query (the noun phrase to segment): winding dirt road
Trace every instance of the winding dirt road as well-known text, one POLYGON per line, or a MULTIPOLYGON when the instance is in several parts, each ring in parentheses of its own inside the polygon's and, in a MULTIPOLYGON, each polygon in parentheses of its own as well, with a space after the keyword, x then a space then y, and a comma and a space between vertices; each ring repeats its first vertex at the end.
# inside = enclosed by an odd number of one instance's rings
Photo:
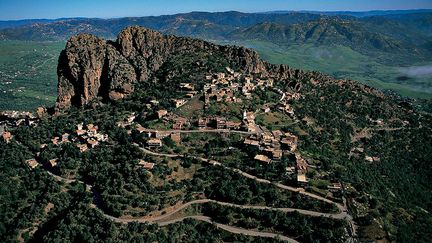
POLYGON ((332 214, 334 213, 325 213, 313 211, 294 208, 276 208, 265 206, 241 205, 213 200, 211 199, 201 199, 188 202, 178 207, 174 210, 162 215, 149 217, 149 216, 129 218, 120 218, 111 216, 104 213, 105 216, 115 222, 122 223, 140 222, 141 223, 157 223, 159 224, 165 222, 165 218, 166 219, 178 212, 192 205, 198 204, 213 203, 224 206, 234 207, 244 209, 267 210, 285 212, 297 212, 304 215, 315 217, 325 217, 335 219, 342 220, 346 218, 346 214, 343 212, 332 214))
MULTIPOLYGON (((270 180, 259 178, 255 176, 235 168, 228 167, 217 161, 199 157, 193 156, 191 157, 210 164, 214 166, 222 166, 223 168, 231 170, 241 175, 254 180, 261 183, 271 184, 283 190, 287 190, 301 194, 336 206, 340 212, 336 214, 330 214, 334 216, 329 216, 329 214, 316 212, 312 211, 296 209, 285 209, 296 211, 303 214, 311 216, 319 216, 332 218, 337 219, 343 219, 347 221, 350 227, 351 233, 352 236, 356 235, 356 226, 354 222, 353 217, 349 214, 346 206, 323 197, 306 191, 302 188, 298 188, 285 185, 279 183, 271 182, 270 180)), ((174 158, 177 157, 185 157, 184 155, 174 154, 163 154, 151 151, 147 149, 141 147, 137 144, 133 144, 142 150, 145 153, 156 156, 162 156, 174 158)), ((353 237, 351 237, 349 242, 354 242, 353 237)), ((285 212, 290 212, 289 210, 285 212)))
POLYGON ((326 217, 338 218, 338 215, 328 214, 324 214, 317 212, 305 210, 301 210, 290 208, 274 208, 263 206, 254 206, 238 205, 230 203, 221 202, 209 199, 202 199, 193 201, 183 204, 179 207, 169 213, 154 217, 148 217, 148 216, 136 218, 119 218, 108 215, 103 212, 101 212, 104 216, 112 221, 117 223, 121 223, 125 224, 134 222, 145 223, 155 223, 161 226, 166 226, 170 224, 177 223, 189 218, 210 223, 214 225, 218 228, 237 234, 241 234, 258 237, 263 237, 276 238, 284 241, 291 242, 298 242, 291 238, 278 234, 266 232, 256 231, 246 229, 237 227, 214 222, 212 220, 210 217, 198 215, 191 216, 187 216, 169 220, 165 220, 176 213, 190 206, 195 204, 214 203, 225 206, 228 206, 246 209, 258 209, 279 211, 288 212, 293 212, 297 211, 302 214, 305 214, 311 216, 321 216, 326 217))
POLYGON ((165 226, 174 223, 180 222, 186 219, 192 219, 201 221, 213 224, 216 227, 235 234, 240 234, 257 237, 262 237, 273 238, 285 241, 292 243, 297 243, 299 242, 291 238, 281 235, 273 233, 265 232, 254 231, 236 227, 213 222, 210 217, 202 216, 188 216, 180 218, 164 222, 159 224, 159 226, 165 226))
MULTIPOLYGON (((92 206, 99 211, 102 215, 113 222, 125 224, 133 222, 146 223, 155 223, 161 226, 165 226, 180 222, 186 219, 193 219, 212 224, 216 227, 235 234, 241 234, 256 237, 260 237, 273 238, 293 243, 298 243, 298 241, 288 237, 278 234, 267 232, 254 231, 224 224, 213 222, 210 217, 198 215, 182 217, 170 220, 165 220, 176 213, 194 204, 215 203, 220 205, 248 209, 255 209, 272 210, 286 212, 299 212, 299 213, 311 216, 319 216, 335 218, 339 218, 338 215, 328 214, 324 214, 317 212, 305 210, 301 210, 292 208, 274 208, 263 206, 254 206, 240 205, 208 199, 202 199, 200 200, 195 200, 181 205, 181 206, 170 212, 159 216, 151 217, 146 216, 137 218, 120 218, 109 215, 105 213, 95 205, 92 206)), ((84 183, 89 191, 92 187, 92 186, 75 179, 68 179, 54 174, 47 170, 48 174, 54 177, 57 181, 61 181, 68 184, 75 182, 84 183)))
MULTIPOLYGON (((160 226, 164 226, 182 221, 188 218, 210 223, 221 229, 237 234, 242 234, 251 236, 277 238, 284 241, 293 242, 298 242, 295 240, 285 236, 273 233, 255 231, 213 222, 210 217, 198 215, 193 216, 189 216, 168 220, 169 217, 190 206, 195 204, 214 203, 219 205, 239 208, 244 209, 267 210, 286 212, 297 212, 304 215, 315 217, 323 217, 340 220, 347 220, 355 236, 355 226, 352 217, 349 215, 345 206, 320 196, 307 192, 305 192, 303 188, 297 188, 288 186, 278 183, 274 183, 268 180, 251 175, 238 169, 228 167, 217 161, 199 157, 193 156, 191 157, 214 166, 221 166, 226 169, 228 169, 261 183, 271 184, 281 189, 296 192, 309 197, 335 205, 339 209, 340 213, 325 213, 308 210, 292 208, 276 208, 265 206, 241 205, 226 202, 222 202, 210 199, 195 200, 181 205, 171 212, 157 216, 148 216, 132 218, 120 218, 109 215, 105 213, 100 209, 96 207, 104 216, 114 222, 126 224, 131 222, 150 223, 155 223, 160 226)), ((167 154, 154 152, 145 148, 140 147, 137 143, 133 145, 137 146, 142 151, 147 154, 158 156, 174 158, 179 157, 185 157, 184 155, 174 154, 167 154)), ((67 179, 47 171, 47 173, 54 177, 55 179, 69 184, 75 182, 84 183, 86 186, 87 190, 91 190, 92 186, 75 179, 67 179)))
POLYGON ((157 132, 155 131, 170 133, 235 133, 239 134, 248 135, 257 134, 254 132, 240 131, 236 130, 226 129, 209 129, 189 130, 167 130, 149 129, 144 129, 143 132, 157 132))
MULTIPOLYGON (((223 168, 231 170, 247 178, 252 179, 258 182, 267 184, 271 184, 281 189, 299 193, 300 194, 334 205, 343 213, 345 213, 346 218, 352 218, 347 212, 347 210, 345 206, 318 195, 304 191, 304 188, 298 188, 285 185, 278 183, 271 182, 270 180, 259 178, 253 175, 247 173, 239 169, 228 167, 217 161, 195 156, 189 156, 199 160, 203 162, 208 163, 214 166, 222 166, 223 168)), ((179 157, 185 157, 184 155, 174 154, 167 154, 154 152, 147 149, 141 147, 137 144, 133 144, 141 149, 140 150, 147 154, 158 156, 174 158, 179 157)))

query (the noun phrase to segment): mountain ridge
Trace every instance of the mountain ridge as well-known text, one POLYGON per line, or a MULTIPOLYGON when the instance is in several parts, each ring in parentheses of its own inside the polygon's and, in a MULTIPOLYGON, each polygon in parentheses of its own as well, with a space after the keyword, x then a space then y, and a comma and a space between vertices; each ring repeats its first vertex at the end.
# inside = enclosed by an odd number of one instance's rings
MULTIPOLYGON (((190 21, 207 21, 217 25, 232 28, 242 28, 265 21, 269 21, 287 24, 291 24, 320 19, 323 15, 306 13, 269 14, 257 13, 245 13, 233 11, 227 12, 216 12, 212 13, 206 12, 198 12, 184 13, 172 15, 151 16, 145 17, 130 17, 106 19, 92 18, 85 19, 75 18, 45 23, 32 23, 37 26, 27 25, 19 26, 15 28, 8 28, 0 29, 0 38, 12 40, 37 40, 41 41, 48 40, 66 40, 73 35, 78 34, 83 32, 98 35, 105 38, 115 38, 122 28, 133 25, 139 25, 160 31, 166 29, 180 18, 186 19, 190 21), (78 29, 81 27, 87 25, 88 29, 78 29)), ((222 30, 221 33, 226 33, 226 30, 222 30)), ((354 18, 347 15, 346 18, 354 18)), ((182 35, 183 33, 176 33, 182 35)))
MULTIPOLYGON (((432 32, 430 20, 432 13, 425 11, 421 11, 416 14, 409 12, 402 14, 395 14, 398 12, 391 12, 387 15, 370 15, 363 17, 358 17, 350 15, 329 15, 318 13, 298 12, 276 13, 245 13, 234 11, 227 12, 196 12, 157 16, 102 19, 98 18, 80 18, 62 19, 10 28, 0 29, 0 39, 5 40, 60 41, 66 40, 75 34, 86 33, 93 34, 102 38, 115 39, 122 29, 132 25, 138 25, 168 34, 188 36, 210 40, 244 40, 249 31, 263 23, 272 23, 279 26, 285 25, 287 29, 292 29, 292 34, 299 34, 293 38, 302 38, 302 30, 307 31, 309 25, 321 25, 318 29, 324 30, 331 27, 333 32, 345 36, 341 44, 356 49, 359 45, 363 50, 376 49, 389 53, 401 50, 411 53, 420 53, 428 50, 427 46, 432 32), (345 37, 356 37, 352 40, 345 37), (337 32, 342 29, 344 33, 337 32)), ((268 40, 272 42, 278 41, 282 36, 271 36, 268 40)), ((331 37, 331 33, 327 33, 326 38, 331 37)), ((316 44, 320 44, 321 39, 317 39, 316 44)), ((335 40, 341 42, 341 38, 335 40)))
MULTIPOLYGON (((59 77, 57 109, 69 108, 71 105, 80 106, 87 104, 90 100, 99 96, 113 100, 121 99, 133 91, 133 83, 146 80, 174 53, 186 53, 199 49, 223 53, 229 62, 243 65, 242 69, 247 72, 265 72, 267 64, 261 60, 256 52, 243 47, 219 46, 200 40, 194 40, 185 37, 165 36, 157 32, 137 26, 127 28, 120 33, 116 42, 104 41, 95 36, 86 34, 75 36, 69 40, 59 59, 58 72, 59 77)), ((289 68, 287 74, 281 71, 281 76, 291 74, 289 68)), ((282 70, 287 67, 280 66, 278 70, 282 70)))
MULTIPOLYGON (((56 105, 56 110, 63 110, 73 106, 83 106, 89 104, 93 99, 98 98, 115 101, 128 96, 134 91, 134 84, 148 80, 171 56, 190 53, 200 50, 221 55, 227 60, 229 64, 245 73, 258 74, 262 77, 269 77, 281 80, 287 80, 291 78, 300 79, 314 79, 324 81, 335 80, 331 77, 318 72, 308 72, 298 69, 294 69, 282 64, 278 65, 269 63, 261 59, 256 51, 238 46, 223 46, 197 39, 162 34, 152 30, 137 26, 132 26, 121 31, 116 41, 106 41, 92 35, 86 34, 74 36, 67 42, 65 50, 61 53, 57 70, 59 78, 58 87, 58 97, 56 105)), ((292 85, 298 87, 298 83, 292 85)))

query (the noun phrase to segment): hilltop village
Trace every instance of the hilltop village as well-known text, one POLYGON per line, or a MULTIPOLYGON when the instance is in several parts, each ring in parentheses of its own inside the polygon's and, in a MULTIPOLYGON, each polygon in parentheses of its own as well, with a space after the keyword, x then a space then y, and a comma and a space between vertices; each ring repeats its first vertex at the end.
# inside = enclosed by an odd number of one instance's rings
MULTIPOLYGON (((266 119, 273 120, 283 119, 295 124, 301 122, 292 106, 292 102, 303 98, 299 91, 285 90, 275 85, 273 80, 249 74, 245 75, 226 66, 225 71, 205 76, 204 84, 200 85, 194 82, 183 82, 178 84, 177 93, 167 101, 150 97, 141 113, 126 111, 115 119, 115 127, 124 133, 131 146, 138 148, 143 154, 134 159, 134 170, 149 178, 154 178, 160 175, 161 171, 166 171, 167 175, 164 179, 148 179, 150 184, 159 183, 181 183, 184 179, 194 175, 201 166, 199 162, 222 168, 260 182, 270 183, 270 179, 285 183, 275 186, 280 189, 308 195, 312 186, 309 176, 312 167, 314 172, 319 169, 315 164, 311 164, 298 148, 300 143, 298 135, 284 128, 285 124, 267 123, 266 119), (233 146, 216 148, 228 152, 226 157, 217 157, 206 151, 210 140, 217 140, 221 138, 233 142, 233 146), (257 169, 268 168, 277 168, 277 178, 271 178, 252 172, 257 169), (172 164, 179 163, 178 160, 195 161, 177 168, 170 172, 172 164), (231 156, 240 156, 237 166, 228 165, 231 156), (258 93, 271 96, 256 103, 258 93), (203 143, 195 143, 201 136, 209 140, 203 143), (219 105, 233 107, 228 109, 218 110, 219 105)), ((70 183, 81 180, 80 173, 76 168, 64 164, 69 162, 59 151, 76 151, 74 156, 86 158, 100 149, 118 145, 118 138, 112 137, 112 128, 108 129, 96 121, 73 119, 74 124, 67 124, 67 128, 38 144, 32 157, 23 161, 24 165, 31 171, 47 170, 49 174, 58 180, 70 183)), ((8 118, 1 128, 2 139, 7 144, 15 141, 14 128, 19 128, 21 124, 37 128, 40 122, 51 119, 44 108, 38 108, 36 113, 8 113, 8 118)), ((315 196, 320 202, 316 207, 321 208, 320 203, 328 203, 321 209, 331 217, 346 217, 345 206, 340 205, 343 196, 341 183, 334 181, 320 189, 320 194, 315 196)), ((163 202, 152 205, 146 203, 147 210, 167 207, 168 212, 173 213, 182 209, 176 204, 190 200, 195 200, 201 203, 209 200, 204 193, 194 193, 179 201, 163 202)), ((173 200, 180 191, 171 189, 167 192, 173 200)), ((151 212, 131 213, 145 217, 155 217, 151 212)), ((91 191, 94 186, 83 182, 87 191, 91 191)), ((127 209, 123 214, 127 216, 131 210, 127 209)), ((290 203, 281 207, 297 206, 290 203)), ((310 208, 316 206, 304 206, 310 208)))
MULTIPOLYGON (((171 125, 165 129, 155 129, 147 128, 136 121, 138 116, 134 113, 117 122, 117 126, 127 129, 129 135, 134 133, 141 134, 146 138, 142 141, 143 146, 156 151, 164 145, 164 138, 168 138, 178 144, 182 143, 182 133, 194 130, 205 132, 223 131, 228 132, 240 132, 244 136, 243 148, 255 151, 252 157, 264 166, 273 163, 278 163, 283 157, 292 155, 295 160, 295 165, 287 167, 285 173, 295 179, 297 186, 308 187, 307 173, 309 165, 297 149, 298 137, 289 132, 284 132, 280 130, 272 130, 256 124, 256 113, 267 113, 271 111, 281 112, 296 120, 295 113, 289 102, 303 97, 298 93, 285 92, 273 86, 273 80, 256 78, 251 75, 244 75, 235 71, 227 66, 226 73, 216 73, 205 77, 207 82, 201 90, 197 90, 193 83, 180 83, 179 91, 184 94, 184 98, 172 99, 172 107, 170 111, 163 109, 156 110, 151 119, 171 125), (223 116, 204 116, 193 119, 181 116, 172 112, 185 105, 197 95, 202 96, 205 110, 213 103, 242 103, 252 99, 253 92, 258 89, 263 90, 270 89, 281 96, 276 104, 266 104, 254 111, 244 109, 241 121, 229 119, 223 116)), ((58 146, 64 143, 72 143, 83 153, 109 140, 108 136, 99 132, 97 125, 80 123, 76 125, 76 130, 65 133, 58 137, 54 137, 50 140, 53 146, 58 146)), ((156 164, 141 160, 137 163, 150 171, 156 164)), ((26 164, 31 168, 39 167, 36 154, 36 158, 27 160, 26 164)), ((150 109, 159 106, 159 100, 151 100, 146 106, 150 109)), ((53 168, 57 166, 57 159, 49 160, 49 166, 53 168)), ((3 135, 5 140, 9 141, 12 135, 6 131, 3 135)), ((330 186, 334 189, 341 189, 340 184, 330 186)), ((48 144, 41 144, 42 151, 48 144)))
POLYGON ((135 25, 120 31, 117 40, 104 40, 94 35, 86 34, 71 37, 58 59, 58 94, 55 106, 46 109, 41 107, 34 112, 0 111, 0 157, 3 215, 0 225, 1 242, 98 241, 179 242, 190 241, 253 242, 258 237, 268 237, 257 241, 319 242, 408 241, 422 237, 418 242, 427 242, 431 239, 429 230, 431 193, 429 184, 431 149, 431 116, 423 112, 429 109, 414 101, 390 96, 383 92, 352 80, 339 80, 320 72, 300 70, 283 64, 273 64, 262 60, 257 52, 240 46, 223 46, 201 40, 162 34, 135 25))
MULTIPOLYGON (((234 146, 223 149, 242 153, 240 169, 231 169, 242 171, 250 178, 255 178, 252 172, 258 168, 278 168, 278 177, 275 181, 284 182, 277 187, 318 197, 322 201, 335 203, 342 212, 346 207, 336 203, 343 203, 345 191, 353 187, 348 183, 324 179, 327 173, 318 163, 300 150, 301 142, 297 132, 286 128, 285 124, 308 123, 309 119, 297 117, 293 103, 304 99, 300 89, 285 89, 279 86, 270 78, 263 78, 259 75, 243 74, 226 67, 224 71, 205 76, 204 85, 200 85, 195 82, 179 82, 175 96, 167 101, 150 97, 143 112, 128 112, 123 114, 122 119, 116 120, 115 125, 125 131, 130 140, 147 155, 174 158, 190 158, 218 166, 225 166, 221 158, 203 157, 205 153, 194 154, 195 147, 189 147, 191 137, 195 134, 219 134, 223 136, 238 135, 242 140, 234 146), (175 148, 183 147, 183 151, 192 151, 191 155, 183 155, 173 148, 173 143, 175 148), (268 96, 257 103, 260 93, 268 96), (225 106, 231 107, 228 109, 221 109, 225 106), (280 164, 285 165, 280 169, 280 164)), ((24 160, 24 164, 31 170, 35 170, 39 167, 50 171, 56 177, 64 161, 57 157, 46 158, 41 154, 66 145, 75 147, 82 155, 100 147, 109 146, 117 143, 96 123, 80 121, 70 129, 39 145, 39 149, 32 158, 24 160)), ((0 132, 5 143, 14 142, 14 129, 24 125, 37 128, 39 122, 47 117, 47 109, 40 107, 34 112, 5 112, 1 114, 0 132)), ((151 176, 163 167, 160 161, 145 156, 135 160, 135 165, 144 170, 151 176)), ((362 159, 371 164, 380 162, 380 157, 367 154, 362 146, 352 148, 349 156, 362 159)), ((384 119, 366 118, 380 129, 386 129, 384 119)), ((351 232, 355 232, 355 225, 350 221, 351 232)), ((76 180, 72 172, 67 180, 76 180)), ((204 144, 200 144, 198 149, 205 149, 204 144)), ((166 177, 176 180, 174 175, 166 177)), ((261 181, 270 182, 268 177, 261 181)))
MULTIPOLYGON (((198 117, 198 119, 191 119, 177 115, 164 109, 155 111, 155 118, 164 123, 173 125, 164 130, 144 128, 141 124, 134 122, 136 115, 132 114, 123 121, 118 121, 118 126, 129 129, 128 133, 132 133, 134 128, 136 132, 144 134, 147 138, 145 145, 149 148, 156 149, 163 146, 163 138, 168 137, 176 143, 181 143, 181 138, 182 132, 194 129, 200 130, 204 132, 222 130, 244 132, 245 137, 243 143, 244 148, 253 148, 256 153, 253 158, 261 163, 265 164, 276 163, 282 159, 282 156, 294 155, 296 162, 296 166, 288 167, 285 169, 287 174, 296 176, 297 185, 307 187, 308 180, 306 175, 308 167, 307 162, 297 150, 298 138, 291 133, 278 130, 270 130, 265 127, 257 125, 255 119, 255 115, 260 112, 268 113, 272 110, 285 113, 295 119, 295 114, 293 109, 289 104, 291 100, 301 99, 300 93, 289 93, 273 87, 273 80, 256 78, 251 75, 244 75, 226 66, 226 72, 206 76, 206 83, 201 91, 196 89, 195 85, 191 83, 181 83, 179 88, 184 94, 184 98, 176 99, 172 99, 172 106, 176 109, 180 108, 197 95, 201 95, 204 102, 204 109, 208 109, 212 103, 239 103, 246 102, 251 99, 253 93, 257 88, 262 90, 269 89, 273 90, 281 96, 277 104, 269 105, 266 104, 255 111, 250 111, 244 110, 241 121, 235 120, 230 120, 226 117, 222 116, 218 116, 198 117)), ((147 107, 157 106, 159 101, 155 100, 151 100, 147 107)))
MULTIPOLYGON (((160 101, 156 100, 149 101, 146 108, 156 111, 150 116, 150 120, 165 124, 165 129, 148 128, 137 122, 138 114, 132 113, 117 123, 117 127, 126 128, 129 135, 136 134, 143 135, 144 140, 139 142, 146 148, 157 151, 164 146, 164 139, 168 138, 177 144, 182 144, 182 134, 190 132, 237 132, 243 135, 243 148, 253 152, 252 158, 264 166, 281 161, 284 156, 292 156, 296 164, 285 168, 286 175, 292 178, 297 186, 308 187, 307 171, 310 166, 297 149, 298 143, 298 137, 291 133, 276 129, 272 130, 256 123, 256 115, 273 111, 284 113, 296 121, 297 117, 289 102, 303 98, 299 92, 285 92, 274 86, 274 81, 270 79, 263 79, 249 75, 244 75, 226 66, 226 72, 206 76, 206 85, 199 91, 193 83, 180 83, 179 92, 183 94, 183 98, 172 99, 170 109, 158 109, 160 101), (280 96, 276 103, 263 105, 256 110, 243 110, 241 120, 231 120, 224 116, 201 116, 196 119, 182 116, 173 112, 185 105, 195 97, 200 96, 204 103, 204 110, 214 103, 239 104, 253 99, 253 92, 257 90, 270 90, 280 96)), ((78 148, 81 153, 85 153, 89 149, 93 149, 101 143, 106 143, 110 141, 108 135, 99 132, 98 125, 78 123, 75 130, 65 133, 60 136, 51 138, 51 146, 58 146, 65 143, 71 143, 78 148)), ((28 118, 18 120, 16 125, 26 122, 33 126, 37 125, 37 118, 41 118, 46 111, 42 108, 38 108, 36 117, 32 114, 22 114, 28 118)), ((37 159, 40 153, 39 151, 34 158, 24 162, 33 169, 40 165, 37 159)), ((153 169, 154 163, 139 160, 138 164, 149 170, 153 169)), ((3 140, 9 142, 14 135, 7 131, 2 131, 3 140)), ((333 183, 328 188, 332 191, 342 190, 340 183, 333 183)), ((48 166, 54 169, 57 165, 57 158, 49 160, 48 166)), ((43 150, 49 144, 41 144, 39 149, 43 150)))

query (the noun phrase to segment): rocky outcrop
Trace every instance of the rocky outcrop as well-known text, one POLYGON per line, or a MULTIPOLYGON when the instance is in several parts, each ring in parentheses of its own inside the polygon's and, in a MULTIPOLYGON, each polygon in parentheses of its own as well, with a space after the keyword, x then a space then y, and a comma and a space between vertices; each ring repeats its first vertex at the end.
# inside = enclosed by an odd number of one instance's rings
POLYGON ((259 73, 263 76, 272 76, 279 79, 300 78, 306 74, 299 70, 294 70, 285 65, 271 65, 261 60, 255 51, 243 47, 231 46, 220 46, 205 41, 183 37, 167 36, 142 27, 134 26, 123 29, 115 42, 106 41, 92 35, 84 34, 72 37, 67 43, 59 58, 58 73, 58 97, 56 108, 60 110, 73 106, 81 107, 96 98, 107 100, 117 100, 125 97, 133 92, 135 82, 145 81, 156 71, 172 56, 177 54, 200 51, 206 51, 222 55, 230 64, 239 68, 245 73, 259 73))
POLYGON ((92 35, 85 34, 72 37, 67 43, 65 50, 63 50, 59 58, 59 62, 57 71, 59 80, 58 85, 58 98, 56 108, 61 109, 67 108, 72 105, 79 106, 86 104, 94 98, 99 96, 103 98, 118 99, 122 98, 133 91, 133 85, 130 83, 136 80, 135 70, 129 63, 118 51, 113 45, 92 35))

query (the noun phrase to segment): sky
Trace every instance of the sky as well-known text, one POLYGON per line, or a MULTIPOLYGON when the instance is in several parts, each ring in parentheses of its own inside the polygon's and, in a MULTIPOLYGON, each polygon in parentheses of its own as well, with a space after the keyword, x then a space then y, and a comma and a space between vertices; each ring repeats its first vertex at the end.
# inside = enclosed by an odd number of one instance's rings
POLYGON ((121 17, 154 16, 166 14, 171 14, 195 11, 206 11, 213 12, 234 10, 244 12, 259 12, 281 10, 289 10, 342 11, 394 10, 409 9, 432 9, 432 0, 219 0, 215 1, 199 0, 158 0, 154 1, 142 0, 34 0, 0 0, 0 20, 7 20, 45 18, 49 19, 67 17, 91 17, 106 18, 121 17))

